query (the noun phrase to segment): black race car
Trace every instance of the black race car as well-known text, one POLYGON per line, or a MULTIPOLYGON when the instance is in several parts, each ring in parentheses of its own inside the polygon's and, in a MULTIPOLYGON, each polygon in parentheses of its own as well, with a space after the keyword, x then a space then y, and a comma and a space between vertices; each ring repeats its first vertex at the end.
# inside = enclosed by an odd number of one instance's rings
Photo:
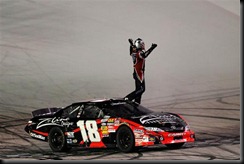
POLYGON ((155 112, 141 105, 131 101, 120 99, 98 99, 86 101, 77 102, 63 108, 52 107, 35 110, 32 113, 33 118, 29 120, 24 130, 33 138, 48 142, 50 147, 54 151, 66 151, 75 146, 87 148, 107 148, 116 147, 123 152, 135 151, 136 148, 152 146, 153 145, 165 145, 170 148, 181 148, 186 142, 195 142, 195 133, 190 128, 188 123, 180 115, 167 112, 155 112))

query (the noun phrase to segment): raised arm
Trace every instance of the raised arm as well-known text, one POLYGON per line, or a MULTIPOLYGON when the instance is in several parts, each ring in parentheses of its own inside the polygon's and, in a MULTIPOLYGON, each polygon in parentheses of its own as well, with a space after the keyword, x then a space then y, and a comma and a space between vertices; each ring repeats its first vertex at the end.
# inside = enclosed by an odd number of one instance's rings
POLYGON ((158 46, 156 45, 158 44, 152 43, 151 47, 146 51, 144 52, 143 50, 142 53, 140 55, 144 58, 145 58, 158 46))
POLYGON ((136 49, 136 48, 134 44, 133 43, 133 39, 129 38, 128 40, 130 44, 130 55, 137 50, 136 49))

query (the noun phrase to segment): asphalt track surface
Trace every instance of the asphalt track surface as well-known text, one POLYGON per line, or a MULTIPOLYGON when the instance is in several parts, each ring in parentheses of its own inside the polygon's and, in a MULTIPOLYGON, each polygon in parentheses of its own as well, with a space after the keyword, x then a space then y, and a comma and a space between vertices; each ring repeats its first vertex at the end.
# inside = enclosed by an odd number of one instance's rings
POLYGON ((242 161, 241 132, 242 116, 240 67, 241 69, 240 44, 240 1, 228 1, 186 0, 181 1, 147 0, 121 1, 103 0, 99 1, 89 0, 0 0, 0 122, 0 159, 5 162, 68 160, 75 161, 103 161, 107 162, 124 161, 154 162, 189 161, 203 161, 237 162, 242 161), (128 38, 135 38, 140 37, 145 40, 147 49, 154 41, 158 46, 146 60, 146 89, 141 104, 156 111, 168 111, 180 114, 190 123, 190 128, 196 132, 196 142, 186 144, 183 148, 176 150, 169 150, 165 146, 145 148, 133 153, 122 153, 115 149, 89 149, 75 148, 67 153, 53 153, 47 143, 32 139, 24 130, 24 126, 31 116, 30 112, 38 108, 68 105, 73 102, 88 99, 122 97, 126 95, 134 89, 134 82, 132 78, 132 62, 129 54, 129 47, 128 38))

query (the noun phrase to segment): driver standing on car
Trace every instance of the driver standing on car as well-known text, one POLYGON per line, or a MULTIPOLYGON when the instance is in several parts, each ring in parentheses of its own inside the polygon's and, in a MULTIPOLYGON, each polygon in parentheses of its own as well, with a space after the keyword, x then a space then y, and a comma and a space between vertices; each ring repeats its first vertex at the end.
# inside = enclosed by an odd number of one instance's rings
POLYGON ((145 69, 145 60, 148 56, 157 46, 157 44, 153 43, 152 44, 150 48, 146 51, 145 50, 145 45, 144 41, 140 38, 136 39, 133 45, 133 41, 130 37, 128 40, 130 44, 130 54, 132 58, 133 62, 134 71, 133 73, 133 77, 135 81, 135 90, 126 96, 126 97, 123 99, 132 101, 133 100, 139 104, 141 103, 141 97, 145 90, 145 79, 144 75, 145 69))

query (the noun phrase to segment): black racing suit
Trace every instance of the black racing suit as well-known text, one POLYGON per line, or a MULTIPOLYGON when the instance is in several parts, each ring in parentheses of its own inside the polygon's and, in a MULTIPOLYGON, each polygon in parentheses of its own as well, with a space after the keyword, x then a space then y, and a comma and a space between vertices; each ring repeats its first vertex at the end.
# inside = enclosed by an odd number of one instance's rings
POLYGON ((133 77, 135 81, 135 90, 126 96, 125 98, 129 98, 127 99, 131 101, 134 100, 139 104, 141 103, 141 99, 142 95, 145 91, 145 79, 144 75, 145 69, 145 60, 152 51, 157 45, 156 44, 152 44, 152 46, 146 51, 138 49, 137 50, 132 46, 130 46, 130 55, 132 56, 133 64, 134 68, 133 77))

